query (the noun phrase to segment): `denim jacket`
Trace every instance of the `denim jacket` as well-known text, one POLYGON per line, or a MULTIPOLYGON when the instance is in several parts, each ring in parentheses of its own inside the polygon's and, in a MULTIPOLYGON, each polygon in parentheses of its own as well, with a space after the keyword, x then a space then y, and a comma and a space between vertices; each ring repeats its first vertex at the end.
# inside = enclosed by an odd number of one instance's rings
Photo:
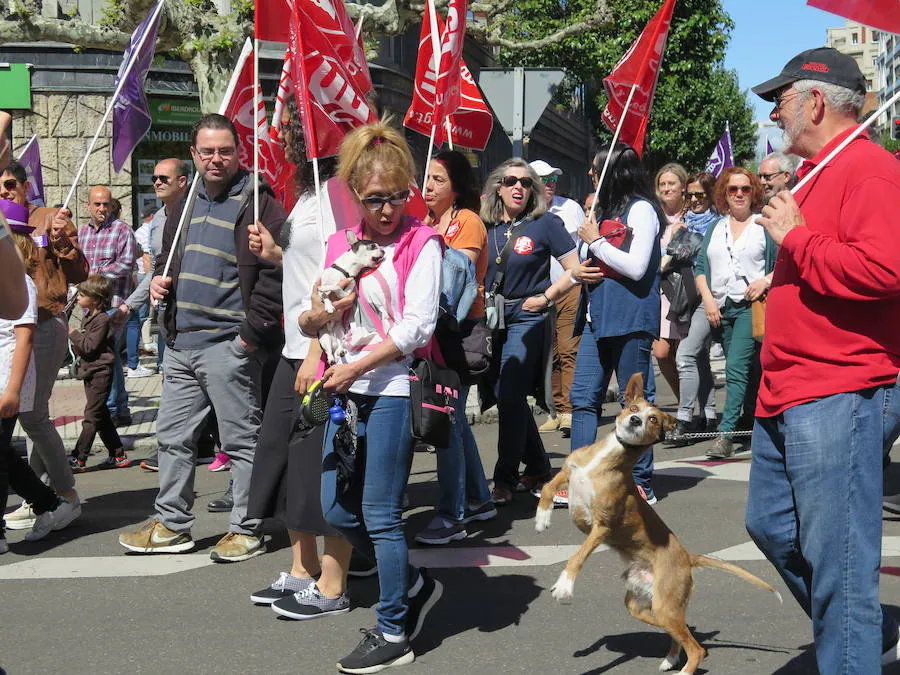
POLYGON ((462 322, 468 315, 479 290, 474 263, 465 254, 448 246, 444 252, 442 268, 442 279, 441 306, 454 315, 458 322, 462 322))

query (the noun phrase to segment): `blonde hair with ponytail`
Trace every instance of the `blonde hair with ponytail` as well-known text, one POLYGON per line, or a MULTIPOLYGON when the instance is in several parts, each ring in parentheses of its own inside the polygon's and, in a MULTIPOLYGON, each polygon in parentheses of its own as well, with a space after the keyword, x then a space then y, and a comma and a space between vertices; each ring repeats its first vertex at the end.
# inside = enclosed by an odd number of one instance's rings
POLYGON ((338 157, 337 176, 342 179, 357 193, 361 193, 372 175, 378 174, 386 185, 399 191, 407 188, 414 180, 415 169, 412 154, 401 132, 389 125, 389 117, 378 122, 356 128, 344 137, 338 157))

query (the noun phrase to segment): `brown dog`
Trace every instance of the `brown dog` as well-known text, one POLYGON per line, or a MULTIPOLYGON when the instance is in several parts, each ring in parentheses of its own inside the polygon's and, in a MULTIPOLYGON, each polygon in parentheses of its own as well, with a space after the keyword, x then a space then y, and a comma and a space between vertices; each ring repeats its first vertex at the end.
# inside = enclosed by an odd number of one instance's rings
POLYGON ((616 420, 614 433, 596 444, 576 450, 567 458, 561 471, 543 488, 535 519, 536 530, 540 533, 550 526, 554 493, 568 486, 570 515, 578 528, 587 535, 587 540, 571 559, 551 590, 553 597, 560 601, 572 599, 575 580, 586 560, 600 544, 607 543, 630 565, 623 576, 626 582, 625 604, 632 616, 648 624, 663 628, 673 638, 672 646, 659 668, 663 671, 675 669, 683 647, 688 661, 680 673, 693 675, 706 653, 693 636, 685 623, 685 615, 693 584, 692 571, 693 567, 715 567, 732 573, 748 582, 770 591, 781 601, 781 596, 773 587, 739 567, 709 556, 690 554, 638 492, 631 470, 647 447, 662 439, 665 431, 674 427, 675 419, 649 404, 643 397, 643 376, 636 373, 628 382, 625 394, 625 407, 616 420))

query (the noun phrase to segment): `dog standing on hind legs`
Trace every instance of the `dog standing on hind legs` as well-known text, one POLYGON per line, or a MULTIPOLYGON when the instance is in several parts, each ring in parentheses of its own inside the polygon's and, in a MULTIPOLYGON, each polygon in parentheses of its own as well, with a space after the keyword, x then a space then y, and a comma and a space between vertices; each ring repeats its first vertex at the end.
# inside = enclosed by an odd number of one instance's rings
POLYGON ((635 373, 628 382, 625 394, 625 407, 616 419, 614 432, 596 444, 579 449, 570 454, 560 472, 543 487, 535 519, 536 531, 541 532, 549 527, 553 508, 553 495, 568 486, 570 517, 588 539, 571 558, 551 591, 554 598, 562 602, 573 598, 574 581, 586 561, 599 545, 606 544, 618 552, 629 566, 623 575, 626 585, 625 605, 631 615, 647 624, 664 629, 672 637, 672 646, 658 669, 668 672, 677 666, 683 649, 687 656, 687 663, 680 672, 685 675, 693 675, 707 652, 693 637, 684 619, 693 584, 692 570, 696 567, 713 567, 727 571, 754 585, 772 592, 781 602, 781 596, 775 588, 741 568, 713 557, 689 553, 653 509, 640 495, 632 477, 632 468, 648 446, 663 439, 665 431, 674 427, 675 419, 651 405, 643 398, 643 376, 635 373))

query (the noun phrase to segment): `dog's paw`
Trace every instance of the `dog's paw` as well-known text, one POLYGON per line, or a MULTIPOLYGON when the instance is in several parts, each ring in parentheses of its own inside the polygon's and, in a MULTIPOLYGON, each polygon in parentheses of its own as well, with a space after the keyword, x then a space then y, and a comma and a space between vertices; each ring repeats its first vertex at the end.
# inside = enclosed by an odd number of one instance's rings
POLYGON ((574 580, 570 578, 567 572, 563 571, 557 581, 551 589, 551 594, 558 602, 565 603, 570 602, 574 594, 574 580))
POLYGON ((659 665, 659 671, 664 672, 668 672, 675 669, 681 657, 681 648, 674 655, 670 654, 665 657, 659 665))
POLYGON ((535 519, 535 530, 540 533, 544 531, 550 527, 552 514, 552 509, 545 509, 539 507, 536 512, 535 519))

